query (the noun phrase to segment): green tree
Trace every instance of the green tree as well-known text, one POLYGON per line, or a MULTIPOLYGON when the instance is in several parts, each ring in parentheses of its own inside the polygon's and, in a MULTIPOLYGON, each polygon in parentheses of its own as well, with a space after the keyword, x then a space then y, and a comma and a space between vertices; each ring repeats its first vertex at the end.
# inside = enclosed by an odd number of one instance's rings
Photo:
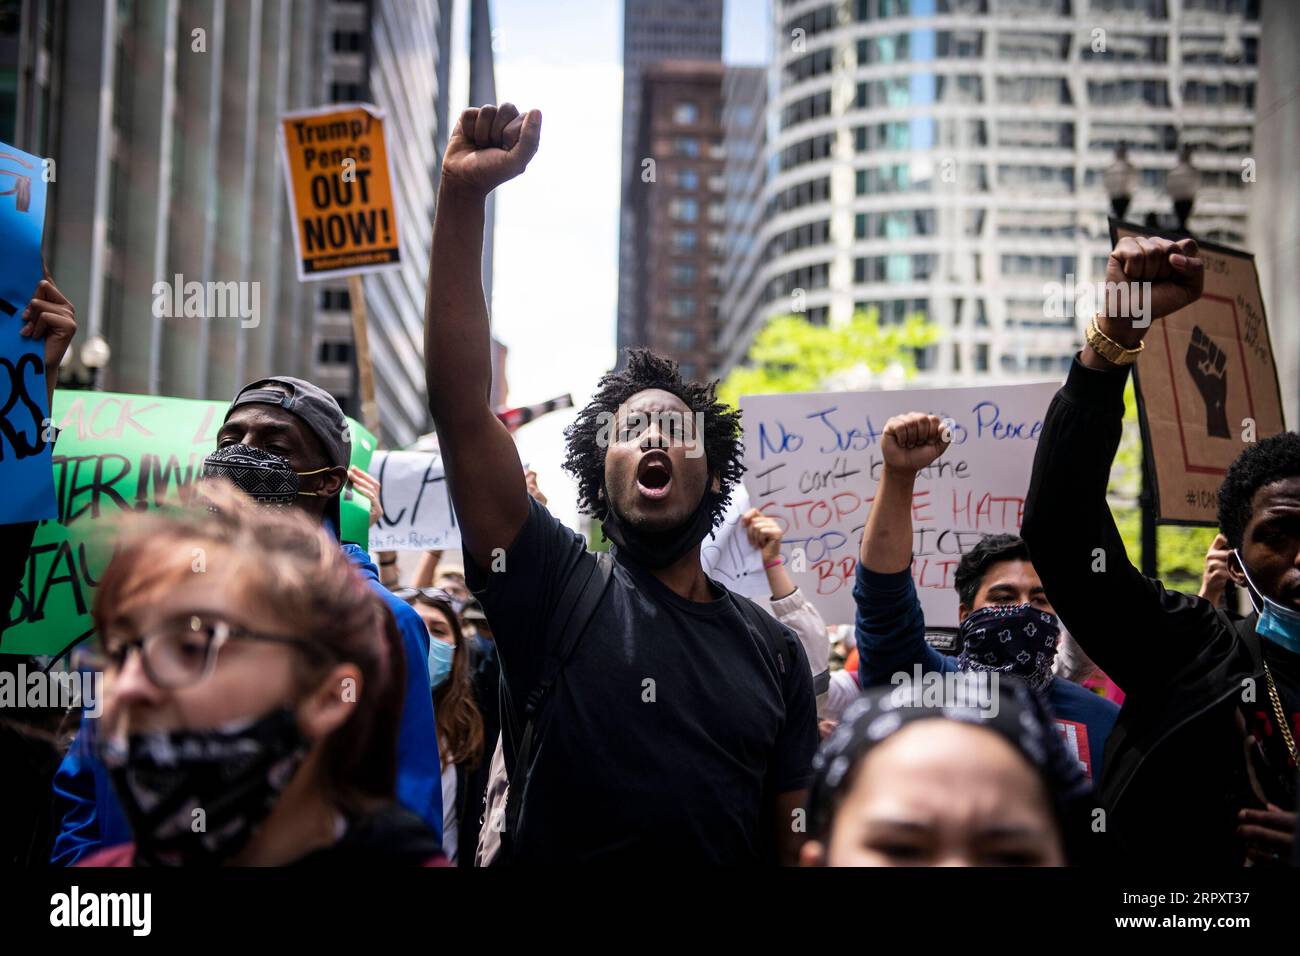
MULTIPOLYGON (((1125 391, 1125 409, 1122 437, 1111 472, 1108 494, 1117 527, 1125 544, 1130 559, 1135 566, 1141 567, 1141 517, 1138 500, 1141 484, 1141 439, 1134 387, 1131 377, 1125 391)), ((1157 527, 1157 575, 1168 588, 1194 593, 1199 592, 1206 554, 1217 533, 1217 529, 1163 525, 1157 527)))
POLYGON ((915 370, 915 351, 933 344, 939 337, 938 330, 919 314, 910 315, 902 324, 880 325, 878 309, 857 312, 849 322, 837 325, 815 325, 799 315, 773 317, 759 333, 751 346, 747 363, 733 369, 719 387, 719 396, 735 406, 742 395, 819 391, 830 387, 833 376, 864 367, 876 374, 898 364, 909 377, 915 370))

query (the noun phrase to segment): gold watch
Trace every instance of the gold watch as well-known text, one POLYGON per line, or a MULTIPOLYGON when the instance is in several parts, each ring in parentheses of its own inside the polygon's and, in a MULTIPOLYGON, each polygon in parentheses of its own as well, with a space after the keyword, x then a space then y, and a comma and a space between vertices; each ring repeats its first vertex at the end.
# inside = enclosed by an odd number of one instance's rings
POLYGON ((1126 348, 1105 335, 1101 330, 1095 316, 1089 323, 1086 329, 1085 336, 1088 344, 1099 354, 1109 362, 1117 366, 1126 366, 1135 363, 1144 347, 1144 343, 1139 342, 1138 346, 1132 349, 1126 348))

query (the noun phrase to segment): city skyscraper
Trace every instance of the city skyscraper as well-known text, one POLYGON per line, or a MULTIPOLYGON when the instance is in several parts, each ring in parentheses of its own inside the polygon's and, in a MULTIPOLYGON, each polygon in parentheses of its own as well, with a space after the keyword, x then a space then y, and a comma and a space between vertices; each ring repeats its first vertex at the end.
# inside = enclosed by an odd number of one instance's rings
POLYGON ((877 308, 886 323, 920 312, 941 328, 943 340, 918 355, 918 383, 953 383, 1059 374, 1080 342, 1083 321, 1070 309, 1054 315, 1046 306, 1045 285, 1098 282, 1110 247, 1103 175, 1123 143, 1138 175, 1127 219, 1170 218, 1169 176, 1187 146, 1200 179, 1189 229, 1199 237, 1239 246, 1246 242, 1248 198, 1241 171, 1252 150, 1259 37, 1258 2, 1243 0, 843 0, 775 5, 776 57, 771 66, 767 163, 758 270, 726 270, 723 369, 743 361, 754 336, 770 316, 803 310, 814 321, 844 322, 858 309, 877 308))
POLYGON ((641 82, 644 72, 651 64, 668 59, 679 59, 720 62, 722 53, 723 0, 625 0, 623 8, 623 81, 622 150, 620 183, 619 282, 616 342, 620 349, 633 341, 634 312, 639 294, 635 285, 637 273, 634 246, 638 225, 628 193, 629 185, 637 181, 642 157, 637 152, 642 96, 641 82))
MULTIPOLYGON (((371 101, 384 110, 402 247, 402 268, 365 277, 371 353, 385 440, 402 445, 429 429, 423 370, 423 308, 431 226, 441 156, 449 132, 448 72, 452 0, 91 0, 73 5, 57 0, 23 0, 0 9, 0 48, 7 44, 18 68, 0 76, 0 124, 16 146, 56 161, 46 225, 46 257, 53 276, 79 310, 79 346, 99 335, 110 346, 111 358, 96 380, 106 389, 227 400, 243 382, 274 372, 314 379, 356 414, 355 361, 346 281, 298 282, 277 139, 277 119, 283 112, 340 102, 371 101), (187 281, 257 284, 260 318, 255 328, 232 319, 153 315, 154 285, 179 275, 187 281)), ((77 348, 64 370, 84 380, 77 348)))
POLYGON ((636 298, 630 311, 630 324, 624 344, 646 346, 679 362, 685 378, 710 377, 716 365, 715 342, 724 248, 725 186, 723 174, 722 83, 724 68, 720 62, 676 61, 657 62, 643 73, 637 154, 646 158, 625 192, 625 204, 638 224, 632 242, 636 298))

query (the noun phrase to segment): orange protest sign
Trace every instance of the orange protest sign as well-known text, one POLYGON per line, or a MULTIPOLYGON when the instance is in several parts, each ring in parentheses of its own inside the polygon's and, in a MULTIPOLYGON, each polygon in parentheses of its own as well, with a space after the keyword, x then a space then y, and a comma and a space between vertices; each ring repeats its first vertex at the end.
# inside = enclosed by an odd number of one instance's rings
POLYGON ((384 111, 366 104, 345 104, 282 115, 280 126, 280 145, 294 227, 300 281, 306 281, 378 271, 400 266, 399 237, 393 198, 391 168, 384 135, 384 111))

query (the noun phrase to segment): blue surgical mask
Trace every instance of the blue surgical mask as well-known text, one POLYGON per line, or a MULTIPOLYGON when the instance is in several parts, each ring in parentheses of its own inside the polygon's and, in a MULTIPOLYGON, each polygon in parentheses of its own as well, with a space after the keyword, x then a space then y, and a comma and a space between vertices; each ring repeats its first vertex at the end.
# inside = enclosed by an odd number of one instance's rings
POLYGON ((1290 609, 1263 595, 1254 584, 1238 550, 1234 549, 1234 553, 1248 583, 1248 593, 1253 607, 1258 614, 1256 633, 1292 653, 1300 654, 1300 612, 1290 609), (1262 609, 1256 602, 1256 594, 1262 603, 1262 609))
POLYGON ((430 650, 428 660, 428 666, 431 686, 434 690, 447 680, 451 671, 455 648, 448 643, 435 637, 430 639, 430 650))

